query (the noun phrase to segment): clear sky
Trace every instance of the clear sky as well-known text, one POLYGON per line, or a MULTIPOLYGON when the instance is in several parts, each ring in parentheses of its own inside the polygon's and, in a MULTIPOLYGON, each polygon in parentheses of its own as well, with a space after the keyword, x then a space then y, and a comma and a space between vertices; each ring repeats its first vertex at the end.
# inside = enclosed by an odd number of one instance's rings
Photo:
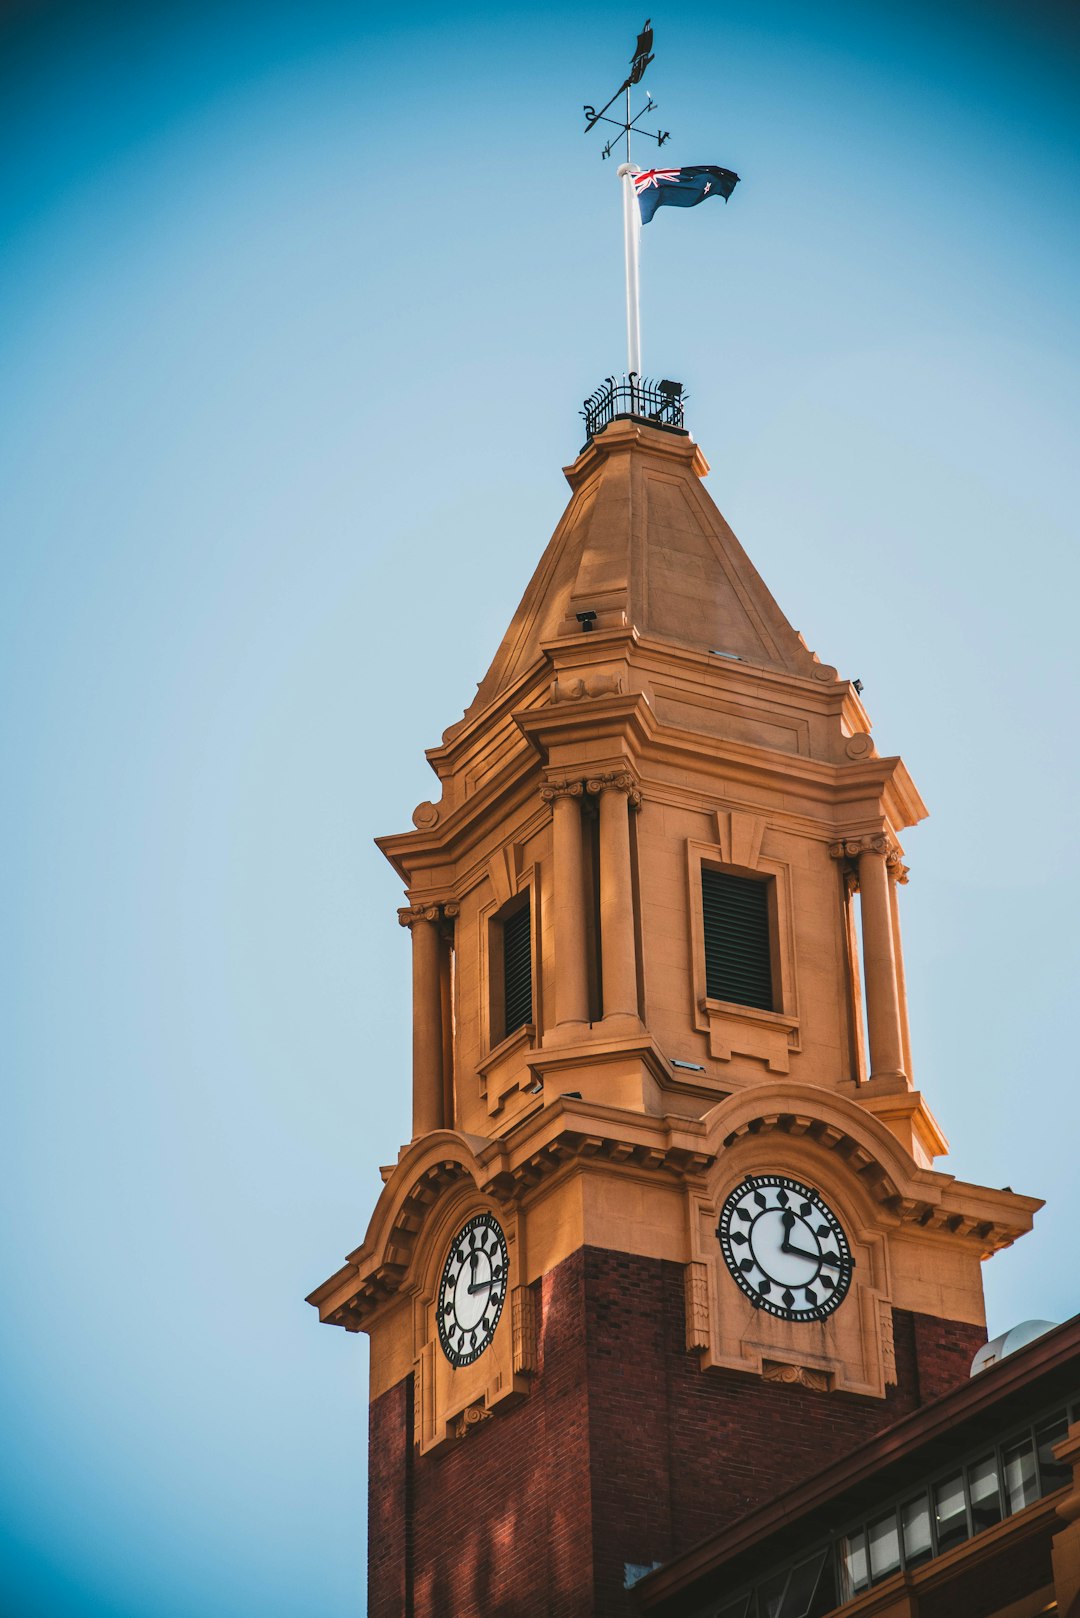
MULTIPOLYGON (((0 1609, 7 1618, 319 1618, 363 1612, 366 1342, 319 1326, 302 1298, 361 1239, 379 1180, 408 1131, 408 941, 394 915, 401 888, 370 839, 403 828, 435 783, 421 755, 468 702, 567 497, 559 470, 581 446, 580 400, 623 360, 618 182, 579 113, 616 87, 643 16, 618 5, 379 8, 330 0, 23 4, 0 23, 0 411, 4 828, 0 1609)), ((744 176, 731 205, 661 212, 644 233, 645 369, 687 383, 690 425, 713 465, 709 488, 809 645, 863 683, 882 752, 903 752, 933 817, 904 839, 913 878, 902 899, 918 1081, 952 1141, 951 1173, 1047 1197, 1034 1234, 987 1268, 990 1328, 1076 1312, 1077 655, 1078 39, 1066 5, 737 0, 714 8, 675 1, 654 13, 657 57, 646 81, 672 134, 665 162, 724 164, 744 176)))

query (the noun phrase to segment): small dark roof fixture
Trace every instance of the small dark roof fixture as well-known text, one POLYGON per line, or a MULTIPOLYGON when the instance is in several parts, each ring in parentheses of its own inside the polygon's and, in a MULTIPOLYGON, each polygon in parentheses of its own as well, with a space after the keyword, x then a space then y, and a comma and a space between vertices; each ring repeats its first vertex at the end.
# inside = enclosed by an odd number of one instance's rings
POLYGON ((581 633, 591 632, 597 617, 597 612, 591 610, 583 612, 576 613, 576 618, 581 626, 581 633))
POLYGON ((855 690, 858 694, 861 694, 864 688, 863 683, 860 679, 856 678, 852 683, 855 690))
POLYGON ((683 383, 666 379, 661 379, 657 386, 659 392, 668 398, 673 400, 681 397, 683 393, 683 383))

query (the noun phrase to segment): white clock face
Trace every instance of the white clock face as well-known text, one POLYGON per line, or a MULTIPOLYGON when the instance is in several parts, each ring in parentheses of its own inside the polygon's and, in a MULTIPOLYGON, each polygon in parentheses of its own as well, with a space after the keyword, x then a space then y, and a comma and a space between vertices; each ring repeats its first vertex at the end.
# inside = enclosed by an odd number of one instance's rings
POLYGON ((455 1366, 465 1366, 476 1360, 490 1344, 501 1314, 507 1290, 508 1254, 503 1231, 493 1216, 485 1213, 473 1217, 455 1237, 442 1272, 437 1307, 439 1340, 446 1358, 455 1366))
POLYGON ((723 1205, 717 1231, 723 1257, 735 1281, 755 1306, 787 1321, 820 1321, 838 1307, 849 1290, 854 1262, 841 1223, 818 1192, 796 1180, 778 1175, 750 1176, 732 1191, 723 1205))

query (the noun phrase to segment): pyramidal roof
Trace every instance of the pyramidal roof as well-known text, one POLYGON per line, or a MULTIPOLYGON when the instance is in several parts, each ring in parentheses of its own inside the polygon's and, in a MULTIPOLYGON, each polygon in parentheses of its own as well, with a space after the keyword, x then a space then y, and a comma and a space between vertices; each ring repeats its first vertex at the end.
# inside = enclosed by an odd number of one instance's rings
POLYGON ((614 421, 587 446, 565 473, 573 493, 476 696, 472 711, 485 707, 543 658, 542 644, 582 631, 577 614, 594 613, 596 630, 631 627, 640 634, 697 650, 726 653, 795 675, 810 676, 818 661, 791 626, 701 482, 710 468, 690 436, 627 419, 614 421))

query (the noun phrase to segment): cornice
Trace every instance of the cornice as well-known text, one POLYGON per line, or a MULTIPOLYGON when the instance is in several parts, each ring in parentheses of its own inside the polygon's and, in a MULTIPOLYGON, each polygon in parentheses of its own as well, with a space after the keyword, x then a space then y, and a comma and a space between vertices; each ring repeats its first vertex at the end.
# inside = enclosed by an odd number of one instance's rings
POLYGON ((450 810, 444 811, 441 804, 438 818, 432 825, 418 827, 412 831, 389 834, 375 838, 376 845, 390 862, 406 885, 411 881, 405 859, 410 855, 434 857, 451 849, 465 840, 473 823, 484 819, 506 798, 516 790, 528 788, 537 763, 534 753, 523 747, 508 759, 505 768, 450 810))
MULTIPOLYGON (((344 1266, 308 1296, 324 1320, 358 1331, 406 1284, 428 1209, 459 1181, 508 1208, 526 1203, 535 1190, 588 1164, 600 1171, 699 1184, 717 1157, 747 1138, 773 1133, 810 1139, 820 1148, 837 1154, 871 1197, 902 1225, 970 1240, 985 1255, 1006 1246, 1029 1229, 1041 1200, 962 1182, 943 1172, 919 1167, 884 1124, 849 1095, 789 1080, 779 1080, 729 1095, 700 1119, 642 1113, 562 1095, 536 1108, 498 1138, 485 1139, 446 1129, 405 1146, 385 1182, 364 1240, 344 1266)), ((660 1073, 667 1065, 649 1041, 622 1040, 601 1049, 600 1060, 636 1054, 660 1073)), ((535 1052, 528 1063, 539 1074, 575 1067, 582 1060, 583 1048, 535 1052)))
MULTIPOLYGON (((849 1112, 858 1102, 831 1096, 825 1103, 808 1094, 800 1107, 797 1087, 792 1086, 787 1104, 761 1106, 764 1096, 755 1090, 740 1093, 743 1115, 723 1140, 724 1149, 730 1149, 740 1138, 775 1133, 809 1137, 826 1150, 837 1152, 868 1189, 875 1200, 897 1216, 901 1223, 969 1238, 979 1244, 985 1257, 1009 1245, 1031 1229, 1035 1212, 1044 1205, 1042 1200, 962 1182, 939 1170, 917 1168, 883 1123, 860 1109, 867 1126, 860 1127, 849 1112)), ((722 1102, 716 1113, 730 1106, 722 1102)))
POLYGON ((564 476, 576 494, 593 476, 607 459, 637 450, 642 456, 686 464, 701 478, 707 477, 710 467, 701 449, 689 435, 665 432, 631 420, 612 422, 587 444, 572 464, 563 468, 564 476))
POLYGON ((647 697, 642 691, 599 696, 579 703, 552 702, 542 707, 520 710, 513 715, 515 723, 546 764, 550 747, 572 740, 585 732, 591 741, 618 736, 631 744, 644 745, 655 722, 647 697))
POLYGON ((443 1193, 459 1182, 469 1182, 481 1193, 507 1206, 522 1202, 535 1187, 584 1160, 603 1166, 610 1172, 662 1175, 670 1180, 700 1175, 714 1159, 703 1143, 700 1121, 652 1116, 561 1097, 523 1119, 503 1137, 488 1142, 451 1130, 439 1131, 405 1148, 387 1178, 362 1245, 349 1255, 347 1263, 307 1296, 322 1320, 352 1331, 366 1329, 375 1313, 400 1292, 408 1276, 427 1211, 443 1193))

